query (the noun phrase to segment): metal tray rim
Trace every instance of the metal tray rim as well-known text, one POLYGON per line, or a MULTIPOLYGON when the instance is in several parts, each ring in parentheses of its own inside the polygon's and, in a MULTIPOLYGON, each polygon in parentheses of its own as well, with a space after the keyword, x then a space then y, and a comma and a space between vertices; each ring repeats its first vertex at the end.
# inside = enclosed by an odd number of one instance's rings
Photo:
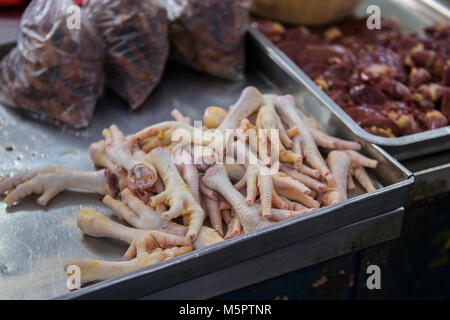
POLYGON ((430 9, 448 19, 450 19, 450 8, 434 0, 418 0, 430 9))

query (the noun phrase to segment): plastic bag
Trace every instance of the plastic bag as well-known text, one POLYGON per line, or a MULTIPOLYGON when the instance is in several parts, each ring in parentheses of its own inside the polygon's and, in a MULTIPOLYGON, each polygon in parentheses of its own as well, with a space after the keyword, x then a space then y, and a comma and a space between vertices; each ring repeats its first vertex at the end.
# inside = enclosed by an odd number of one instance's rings
POLYGON ((107 85, 126 101, 132 109, 138 108, 147 98, 158 83, 163 73, 169 50, 168 38, 168 23, 165 9, 158 6, 151 0, 91 0, 86 8, 89 18, 94 22, 106 45, 105 62, 104 67, 107 85))
POLYGON ((172 54, 175 59, 201 72, 228 79, 242 79, 245 61, 244 38, 248 22, 248 16, 249 0, 160 0, 161 4, 166 6, 171 23, 169 29, 169 33, 172 49, 172 54))
POLYGON ((0 67, 0 99, 7 104, 26 110, 36 117, 58 123, 63 123, 75 128, 85 127, 90 123, 97 99, 102 93, 102 67, 104 50, 101 38, 86 18, 79 13, 71 0, 33 0, 24 12, 21 22, 21 30, 17 45, 2 61, 0 67))

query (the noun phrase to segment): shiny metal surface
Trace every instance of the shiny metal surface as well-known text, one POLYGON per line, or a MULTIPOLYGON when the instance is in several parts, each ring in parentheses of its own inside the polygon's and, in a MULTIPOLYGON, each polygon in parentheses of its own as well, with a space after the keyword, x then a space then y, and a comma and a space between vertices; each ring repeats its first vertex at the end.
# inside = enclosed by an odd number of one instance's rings
MULTIPOLYGON (((245 86, 254 85, 264 92, 282 92, 294 94, 298 102, 304 102, 304 110, 313 116, 333 133, 343 137, 358 138, 329 108, 319 102, 286 66, 270 59, 273 53, 249 38, 249 65, 244 82, 228 82, 197 73, 174 63, 170 63, 160 85, 141 109, 133 113, 128 111, 124 103, 108 92, 98 105, 92 125, 86 129, 78 131, 55 127, 35 121, 17 110, 0 106, 0 175, 45 165, 87 170, 93 169, 86 150, 91 142, 101 139, 101 129, 115 122, 125 133, 135 132, 151 124, 170 118, 169 112, 175 107, 193 119, 200 119, 204 108, 210 105, 229 106, 234 103, 245 86), (6 151, 6 146, 12 146, 14 151, 6 151)), ((378 147, 363 141, 365 153, 379 160, 380 164, 373 177, 380 189, 369 194, 356 196, 346 201, 285 222, 217 244, 115 279, 99 283, 69 294, 64 298, 97 297, 117 297, 138 298, 207 274, 268 253, 314 236, 326 233, 356 222, 375 217, 403 206, 407 191, 413 181, 411 173, 378 147)), ((66 258, 89 257, 108 260, 120 260, 127 247, 123 244, 109 239, 95 239, 83 236, 76 226, 75 220, 78 210, 83 207, 97 208, 109 216, 114 216, 111 210, 103 206, 98 195, 66 192, 57 197, 45 208, 39 207, 35 202, 36 197, 30 197, 11 210, 0 207, 0 298, 9 299, 38 298, 54 298, 68 293, 65 284, 66 278, 62 266, 66 258)))
MULTIPOLYGON (((280 50, 269 41, 258 30, 252 29, 250 32, 265 46, 272 52, 274 56, 279 56, 284 62, 287 67, 297 73, 299 78, 320 101, 320 103, 328 106, 334 113, 339 120, 347 124, 351 131, 361 138, 362 140, 382 146, 388 153, 400 160, 404 160, 445 150, 450 149, 450 126, 445 127, 416 134, 395 138, 387 138, 376 136, 365 131, 330 98, 293 62, 280 50)), ((408 32, 417 32, 422 30, 427 26, 440 21, 450 23, 450 16, 448 8, 431 0, 366 0, 355 11, 355 16, 365 16, 368 5, 379 5, 383 17, 396 17, 399 21, 403 29, 408 32), (447 9, 438 11, 439 7, 447 9)))

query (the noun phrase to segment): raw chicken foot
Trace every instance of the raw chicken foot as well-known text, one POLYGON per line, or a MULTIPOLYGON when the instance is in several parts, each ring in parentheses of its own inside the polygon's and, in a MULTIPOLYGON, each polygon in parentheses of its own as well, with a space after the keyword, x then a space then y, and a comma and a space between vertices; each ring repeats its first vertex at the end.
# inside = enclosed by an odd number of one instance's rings
POLYGON ((49 201, 59 193, 65 190, 72 189, 77 189, 95 192, 101 194, 107 194, 114 195, 116 192, 115 188, 116 178, 108 169, 96 171, 76 171, 52 167, 49 166, 24 172, 17 174, 12 177, 5 178, 0 181, 0 195, 8 191, 7 195, 3 201, 10 207, 19 200, 33 193, 41 194, 37 201, 41 205, 45 206, 49 201))
POLYGON ((122 132, 118 129, 116 125, 113 125, 108 129, 103 130, 103 134, 105 138, 105 144, 106 156, 113 162, 125 169, 128 175, 128 187, 132 189, 146 189, 154 185, 157 179, 157 174, 153 165, 145 160, 145 152, 140 149, 137 144, 137 140, 132 136, 125 137, 122 132))
POLYGON ((195 199, 173 163, 168 149, 164 147, 158 147, 150 152, 145 158, 155 166, 165 186, 165 191, 155 196, 150 199, 150 205, 155 206, 162 204, 168 205, 170 209, 161 215, 166 220, 171 220, 183 215, 188 226, 188 231, 186 236, 192 240, 195 240, 203 224, 205 216, 204 212, 201 206, 195 199))
POLYGON ((302 153, 310 166, 316 169, 320 172, 322 178, 327 180, 329 186, 334 186, 334 180, 330 170, 324 160, 317 147, 315 140, 308 127, 303 121, 297 113, 294 100, 292 96, 283 96, 275 98, 275 105, 276 109, 285 122, 291 127, 298 126, 300 131, 299 133, 301 140, 302 153))
MULTIPOLYGON (((118 213, 126 221, 131 225, 139 229, 150 230, 157 230, 180 236, 185 236, 187 232, 187 228, 186 227, 173 222, 162 219, 161 214, 166 209, 162 205, 155 209, 146 205, 140 199, 136 197, 127 189, 122 192, 122 201, 116 200, 109 196, 105 196, 103 202, 118 213)), ((213 229, 203 226, 197 238, 193 243, 194 249, 200 249, 223 240, 213 229)))

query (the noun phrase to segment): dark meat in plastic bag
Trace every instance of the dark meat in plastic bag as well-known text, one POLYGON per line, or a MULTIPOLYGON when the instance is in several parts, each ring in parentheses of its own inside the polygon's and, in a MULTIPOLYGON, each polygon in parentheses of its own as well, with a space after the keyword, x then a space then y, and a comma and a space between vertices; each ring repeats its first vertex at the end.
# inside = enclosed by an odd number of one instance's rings
POLYGON ((104 50, 100 36, 96 33, 95 28, 80 14, 80 29, 69 28, 68 24, 75 12, 69 10, 69 6, 73 6, 72 0, 34 0, 30 4, 23 15, 21 23, 21 31, 17 45, 3 60, 0 67, 0 92, 1 98, 6 104, 29 111, 33 116, 59 123, 63 123, 75 128, 85 127, 90 123, 97 99, 102 93, 102 67, 104 50))
POLYGON ((160 0, 167 9, 171 22, 169 32, 172 49, 172 54, 175 59, 199 71, 223 78, 236 80, 242 78, 245 60, 244 38, 248 22, 248 14, 249 0, 170 0, 164 1, 160 0))
POLYGON ((94 22, 105 42, 106 47, 104 71, 107 85, 126 101, 133 110, 140 107, 157 85, 163 73, 169 49, 168 40, 168 23, 165 9, 154 4, 153 0, 91 0, 86 8, 89 18, 94 22))

